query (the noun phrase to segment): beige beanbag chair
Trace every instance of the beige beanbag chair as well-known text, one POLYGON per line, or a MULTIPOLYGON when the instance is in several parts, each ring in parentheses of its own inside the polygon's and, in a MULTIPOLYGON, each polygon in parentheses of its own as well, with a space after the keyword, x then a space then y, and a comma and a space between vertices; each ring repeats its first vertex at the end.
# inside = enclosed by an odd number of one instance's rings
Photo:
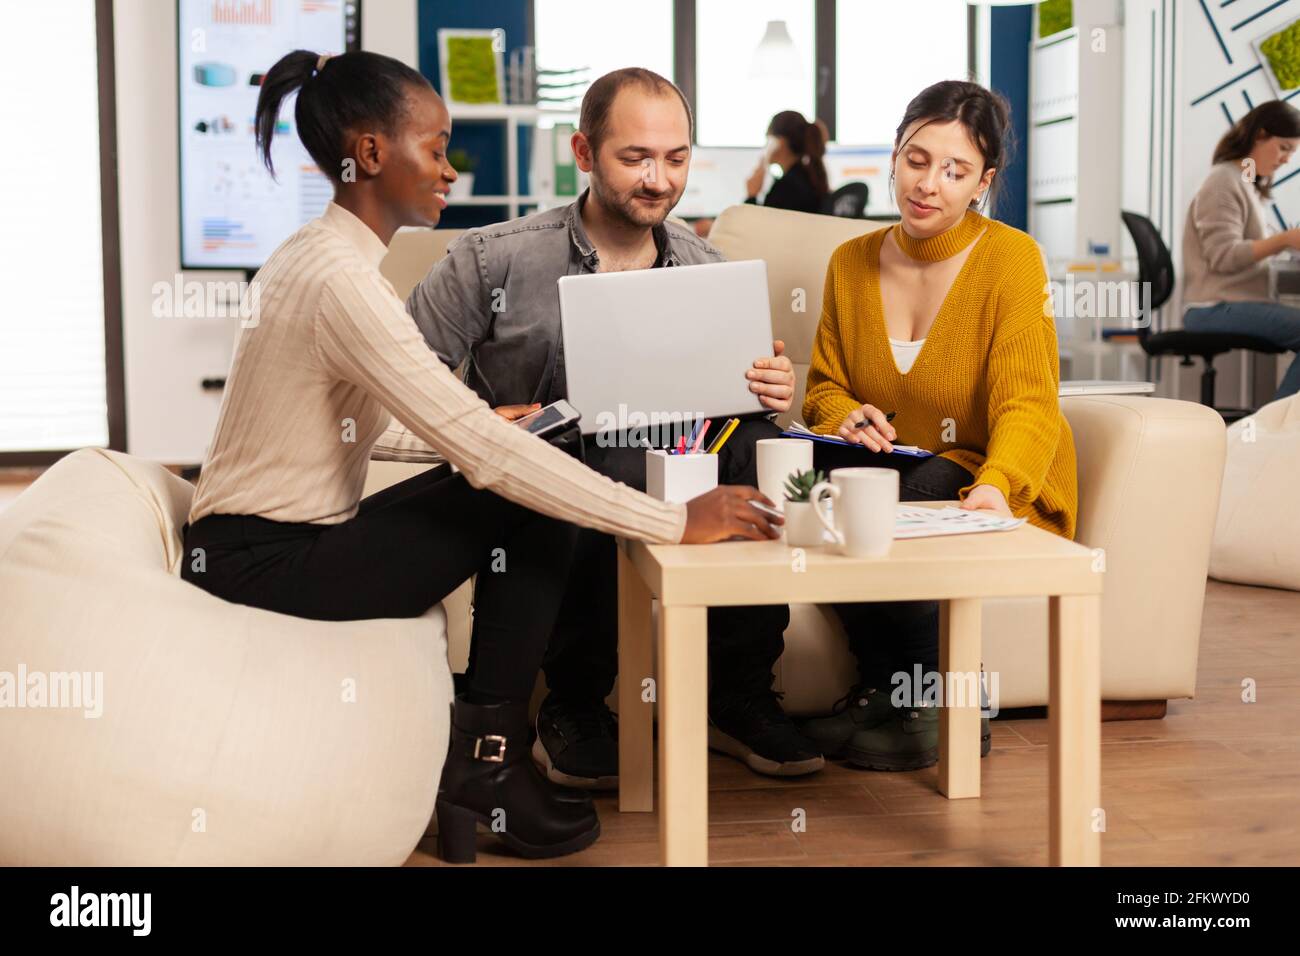
POLYGON ((1296 480, 1300 474, 1300 394, 1265 405, 1254 415, 1233 424, 1228 430, 1228 450, 1209 572, 1212 577, 1229 582, 1300 590, 1300 496, 1296 480))
POLYGON ((417 619, 331 623, 299 619, 225 602, 178 578, 183 524, 193 488, 160 466, 108 451, 85 448, 57 462, 0 516, 0 865, 398 865, 408 857, 429 822, 448 741, 451 684, 442 606, 417 619))

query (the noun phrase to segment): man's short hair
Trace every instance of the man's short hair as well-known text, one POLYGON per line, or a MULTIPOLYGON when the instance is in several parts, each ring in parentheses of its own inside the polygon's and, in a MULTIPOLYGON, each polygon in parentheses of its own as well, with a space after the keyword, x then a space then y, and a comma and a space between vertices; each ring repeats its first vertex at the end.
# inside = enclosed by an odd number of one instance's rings
POLYGON ((637 67, 630 67, 613 71, 602 76, 592 83, 582 100, 579 123, 579 130, 586 136, 594 154, 608 131, 609 114, 617 94, 626 87, 635 85, 652 94, 665 95, 676 93, 687 115, 691 143, 694 139, 693 118, 689 104, 685 96, 677 86, 662 76, 648 69, 637 67))

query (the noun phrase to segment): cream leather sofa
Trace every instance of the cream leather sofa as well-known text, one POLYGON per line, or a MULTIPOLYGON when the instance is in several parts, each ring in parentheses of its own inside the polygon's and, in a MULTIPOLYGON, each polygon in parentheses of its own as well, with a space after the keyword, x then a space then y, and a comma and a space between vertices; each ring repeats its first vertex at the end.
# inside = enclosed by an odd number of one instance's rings
POLYGON ((423 618, 336 623, 309 621, 225 602, 178 578, 182 555, 180 533, 194 488, 160 466, 113 452, 86 448, 60 460, 0 514, 0 702, 22 674, 33 693, 41 684, 65 688, 57 700, 7 700, 0 713, 0 865, 397 865, 405 861, 427 828, 447 747, 451 691, 443 610, 436 605, 423 618))
MULTIPOLYGON (((1061 401, 1074 433, 1079 464, 1080 512, 1076 540, 1096 550, 1107 576, 1103 600, 1102 695, 1108 701, 1150 701, 1193 696, 1206 574, 1224 464, 1225 432, 1221 417, 1199 404, 1146 397, 1070 397, 1061 401)), ((709 238, 730 260, 761 258, 767 263, 773 328, 794 363, 800 381, 792 414, 798 417, 812 341, 820 314, 826 264, 836 246, 881 224, 741 205, 728 208, 716 221, 709 238), (795 290, 802 290, 804 311, 794 311, 795 290)), ((829 608, 794 605, 784 654, 777 667, 777 685, 791 714, 826 710, 852 682, 856 670, 837 620, 829 608)), ((986 671, 999 673, 999 708, 1045 705, 1047 701, 1047 612, 1045 599, 1002 599, 985 602, 983 656, 986 671)), ((415 232, 399 234, 382 269, 403 298, 447 246, 433 234, 415 232)), ((452 667, 461 669, 467 657, 469 587, 447 601, 452 667)), ((372 462, 368 493, 422 470, 421 466, 372 462)))

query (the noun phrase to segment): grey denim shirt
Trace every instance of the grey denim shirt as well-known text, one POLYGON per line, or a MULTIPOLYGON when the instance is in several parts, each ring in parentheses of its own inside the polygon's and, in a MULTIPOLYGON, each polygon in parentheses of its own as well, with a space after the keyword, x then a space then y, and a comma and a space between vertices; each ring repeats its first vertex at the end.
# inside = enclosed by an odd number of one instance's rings
MULTIPOLYGON (((545 404, 566 397, 557 280, 563 276, 598 272, 598 254, 585 233, 579 211, 587 196, 586 190, 574 203, 505 222, 469 230, 451 245, 447 254, 412 291, 405 305, 427 342, 444 363, 454 370, 465 360, 465 383, 492 406, 538 402, 545 404)), ((723 254, 689 230, 670 221, 652 230, 659 255, 655 267, 723 262, 723 254)))

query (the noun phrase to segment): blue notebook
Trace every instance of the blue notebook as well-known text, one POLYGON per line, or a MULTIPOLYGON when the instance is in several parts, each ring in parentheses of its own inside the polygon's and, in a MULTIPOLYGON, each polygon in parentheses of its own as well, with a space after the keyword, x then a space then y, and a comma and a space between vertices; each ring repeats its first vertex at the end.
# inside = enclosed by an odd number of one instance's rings
MULTIPOLYGON (((782 432, 783 437, 806 439, 819 442, 846 447, 857 448, 869 454, 880 454, 865 446, 854 443, 849 443, 838 437, 813 433, 804 426, 795 423, 791 428, 782 432)), ((933 457, 933 452, 914 446, 893 444, 892 454, 918 458, 933 457)))

